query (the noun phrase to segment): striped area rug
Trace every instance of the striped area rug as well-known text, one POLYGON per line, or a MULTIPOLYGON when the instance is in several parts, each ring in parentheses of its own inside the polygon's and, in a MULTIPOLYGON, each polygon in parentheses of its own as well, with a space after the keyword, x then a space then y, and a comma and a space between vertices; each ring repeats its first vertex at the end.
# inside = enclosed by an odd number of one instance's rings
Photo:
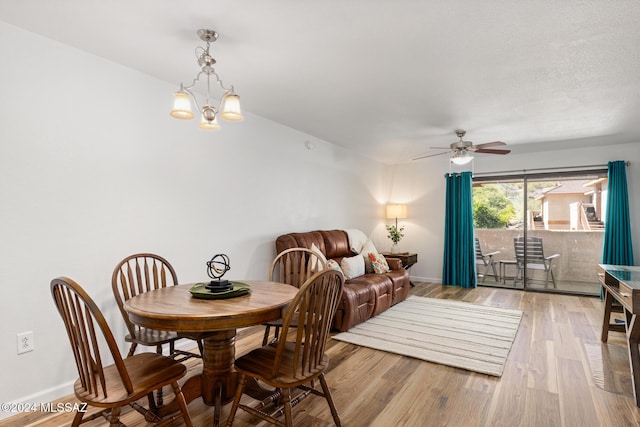
POLYGON ((501 376, 506 360, 519 326, 522 315, 521 311, 480 305, 457 301, 412 296, 369 320, 333 337, 333 339, 415 358, 495 376, 501 376))

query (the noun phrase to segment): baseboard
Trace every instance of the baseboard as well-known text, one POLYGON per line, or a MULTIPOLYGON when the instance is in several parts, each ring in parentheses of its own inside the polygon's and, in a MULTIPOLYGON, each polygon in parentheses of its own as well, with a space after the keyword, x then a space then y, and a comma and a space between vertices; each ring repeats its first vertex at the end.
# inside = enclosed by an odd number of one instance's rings
MULTIPOLYGON (((73 393, 73 386, 75 382, 75 379, 72 381, 58 385, 21 398, 8 403, 8 405, 3 404, 3 408, 6 406, 10 407, 14 406, 17 411, 23 404, 35 405, 35 407, 40 407, 40 404, 45 404, 69 395, 73 393)), ((23 412, 25 411, 15 412, 10 412, 0 411, 0 420, 5 419, 23 412)))
POLYGON ((430 278, 424 277, 410 276, 410 279, 412 283, 420 283, 424 282, 435 283, 441 283, 441 278, 430 278))
MULTIPOLYGON (((57 400, 74 393, 73 388, 75 381, 75 379, 65 383, 61 384, 9 402, 8 405, 2 405, 10 408, 12 404, 17 409, 24 404, 34 405, 38 408, 40 404, 45 404, 57 400)), ((197 349, 197 345, 195 341, 186 338, 177 341, 175 344, 175 348, 180 350, 189 351, 197 349)), ((19 412, 7 412, 0 410, 0 420, 19 414, 19 412)))

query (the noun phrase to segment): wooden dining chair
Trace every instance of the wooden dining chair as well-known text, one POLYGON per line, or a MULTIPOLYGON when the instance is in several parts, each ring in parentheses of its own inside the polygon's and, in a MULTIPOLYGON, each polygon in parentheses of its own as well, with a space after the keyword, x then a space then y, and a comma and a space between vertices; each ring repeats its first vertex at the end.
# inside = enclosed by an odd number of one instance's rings
MULTIPOLYGON (((326 269, 326 259, 317 256, 316 252, 308 248, 299 248, 291 248, 279 253, 272 263, 269 276, 269 281, 284 283, 300 288, 315 272, 326 269)), ((263 340, 263 345, 266 345, 269 341, 271 327, 274 327, 274 342, 278 340, 280 328, 282 324, 282 319, 265 323, 265 330, 263 340)), ((295 327, 295 322, 291 327, 295 327)))
MULTIPOLYGON (((179 361, 184 361, 193 357, 200 357, 203 353, 202 340, 196 340, 201 354, 175 349, 175 341, 181 338, 173 331, 163 331, 151 329, 137 325, 130 321, 128 314, 124 308, 124 302, 137 295, 151 290, 169 286, 174 286, 178 284, 177 274, 171 264, 161 256, 149 253, 140 253, 128 256, 117 264, 112 275, 112 288, 116 301, 129 333, 125 337, 125 341, 132 343, 127 356, 133 356, 138 345, 155 347, 157 354, 163 354, 163 344, 169 344, 169 356, 179 361)), ((157 392, 157 405, 163 405, 162 388, 157 392)))
POLYGON ((123 359, 110 329, 102 313, 95 303, 79 284, 66 277, 59 277, 51 281, 51 290, 54 301, 63 320, 71 346, 79 377, 74 386, 75 395, 81 401, 104 410, 83 419, 85 411, 77 411, 71 426, 77 426, 83 423, 102 416, 108 421, 110 426, 122 425, 119 420, 122 406, 129 405, 144 415, 146 420, 155 422, 162 425, 182 417, 184 425, 192 426, 186 402, 178 382, 187 372, 186 366, 171 358, 153 353, 142 353, 123 359), (156 415, 153 392, 167 385, 171 385, 178 403, 180 413, 161 419, 156 415), (137 402, 146 396, 149 403, 149 410, 145 408, 137 402), (104 361, 110 357, 114 360, 113 364, 105 366, 104 361), (108 355, 103 356, 101 349, 108 349, 108 355))
POLYGON ((178 279, 174 269, 168 261, 161 256, 149 253, 141 253, 128 256, 117 264, 112 275, 112 287, 115 298, 128 330, 125 340, 131 343, 128 355, 133 355, 138 345, 156 347, 157 354, 162 354, 162 348, 163 344, 169 344, 169 355, 182 361, 191 357, 201 357, 202 351, 202 342, 198 340, 200 355, 190 352, 175 349, 175 341, 179 339, 177 333, 172 331, 160 331, 147 328, 136 325, 129 320, 128 314, 124 308, 124 302, 137 295, 155 289, 177 285, 178 279))
POLYGON ((235 367, 239 374, 238 386, 226 426, 231 427, 238 407, 259 418, 279 426, 292 426, 292 406, 310 394, 322 396, 326 399, 336 425, 340 427, 340 420, 323 373, 328 366, 329 359, 325 352, 326 345, 334 316, 342 295, 344 280, 343 274, 331 268, 316 273, 304 283, 285 312, 279 341, 254 350, 236 360, 235 367), (276 399, 270 398, 251 406, 240 403, 248 378, 259 380, 276 389, 280 397, 276 399), (289 334, 289 329, 294 318, 298 320, 297 329, 289 334), (323 391, 317 390, 311 385, 317 378, 323 391), (268 412, 271 404, 280 401, 283 405, 268 412), (301 389, 300 393, 292 397, 290 389, 301 389), (285 422, 276 419, 284 414, 285 422))

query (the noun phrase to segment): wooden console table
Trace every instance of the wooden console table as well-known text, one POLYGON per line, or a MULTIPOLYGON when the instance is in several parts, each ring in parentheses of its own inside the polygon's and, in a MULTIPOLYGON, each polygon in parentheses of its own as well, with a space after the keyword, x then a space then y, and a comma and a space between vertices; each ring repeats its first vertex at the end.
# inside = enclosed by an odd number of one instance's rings
POLYGON ((623 266, 598 264, 598 275, 604 294, 604 308, 601 341, 607 342, 609 331, 617 331, 626 333, 628 345, 628 352, 634 396, 637 406, 640 407, 640 318, 637 317, 640 313, 640 266, 623 266), (622 311, 624 315, 624 324, 611 323, 611 313, 615 311, 622 311), (616 310, 614 299, 619 303, 620 310, 616 310))
MULTIPOLYGON (((418 257, 417 253, 412 253, 406 252, 398 253, 382 252, 381 254, 386 258, 395 258, 400 259, 404 268, 408 271, 413 265, 417 263, 417 257, 418 257)), ((413 282, 410 281, 411 288, 415 286, 413 282)))

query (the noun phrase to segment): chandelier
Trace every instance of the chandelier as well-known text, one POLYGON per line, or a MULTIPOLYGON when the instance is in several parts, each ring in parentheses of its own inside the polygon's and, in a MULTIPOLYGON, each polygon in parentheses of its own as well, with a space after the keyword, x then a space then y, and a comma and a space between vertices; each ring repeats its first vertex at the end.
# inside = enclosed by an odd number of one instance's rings
POLYGON ((196 32, 201 40, 206 42, 206 47, 198 46, 195 51, 198 65, 202 68, 188 87, 180 83, 180 90, 174 93, 174 104, 170 115, 175 118, 188 120, 195 118, 191 108, 192 99, 201 117, 199 128, 206 130, 216 130, 220 128, 218 121, 218 113, 222 119, 229 121, 242 121, 243 117, 240 108, 240 98, 234 91, 233 86, 225 87, 213 66, 217 61, 209 54, 210 43, 217 41, 218 35, 214 30, 201 29, 196 32), (206 98, 201 107, 192 90, 204 75, 206 78, 206 98), (218 84, 223 92, 219 108, 214 107, 212 95, 212 79, 214 88, 218 84))

